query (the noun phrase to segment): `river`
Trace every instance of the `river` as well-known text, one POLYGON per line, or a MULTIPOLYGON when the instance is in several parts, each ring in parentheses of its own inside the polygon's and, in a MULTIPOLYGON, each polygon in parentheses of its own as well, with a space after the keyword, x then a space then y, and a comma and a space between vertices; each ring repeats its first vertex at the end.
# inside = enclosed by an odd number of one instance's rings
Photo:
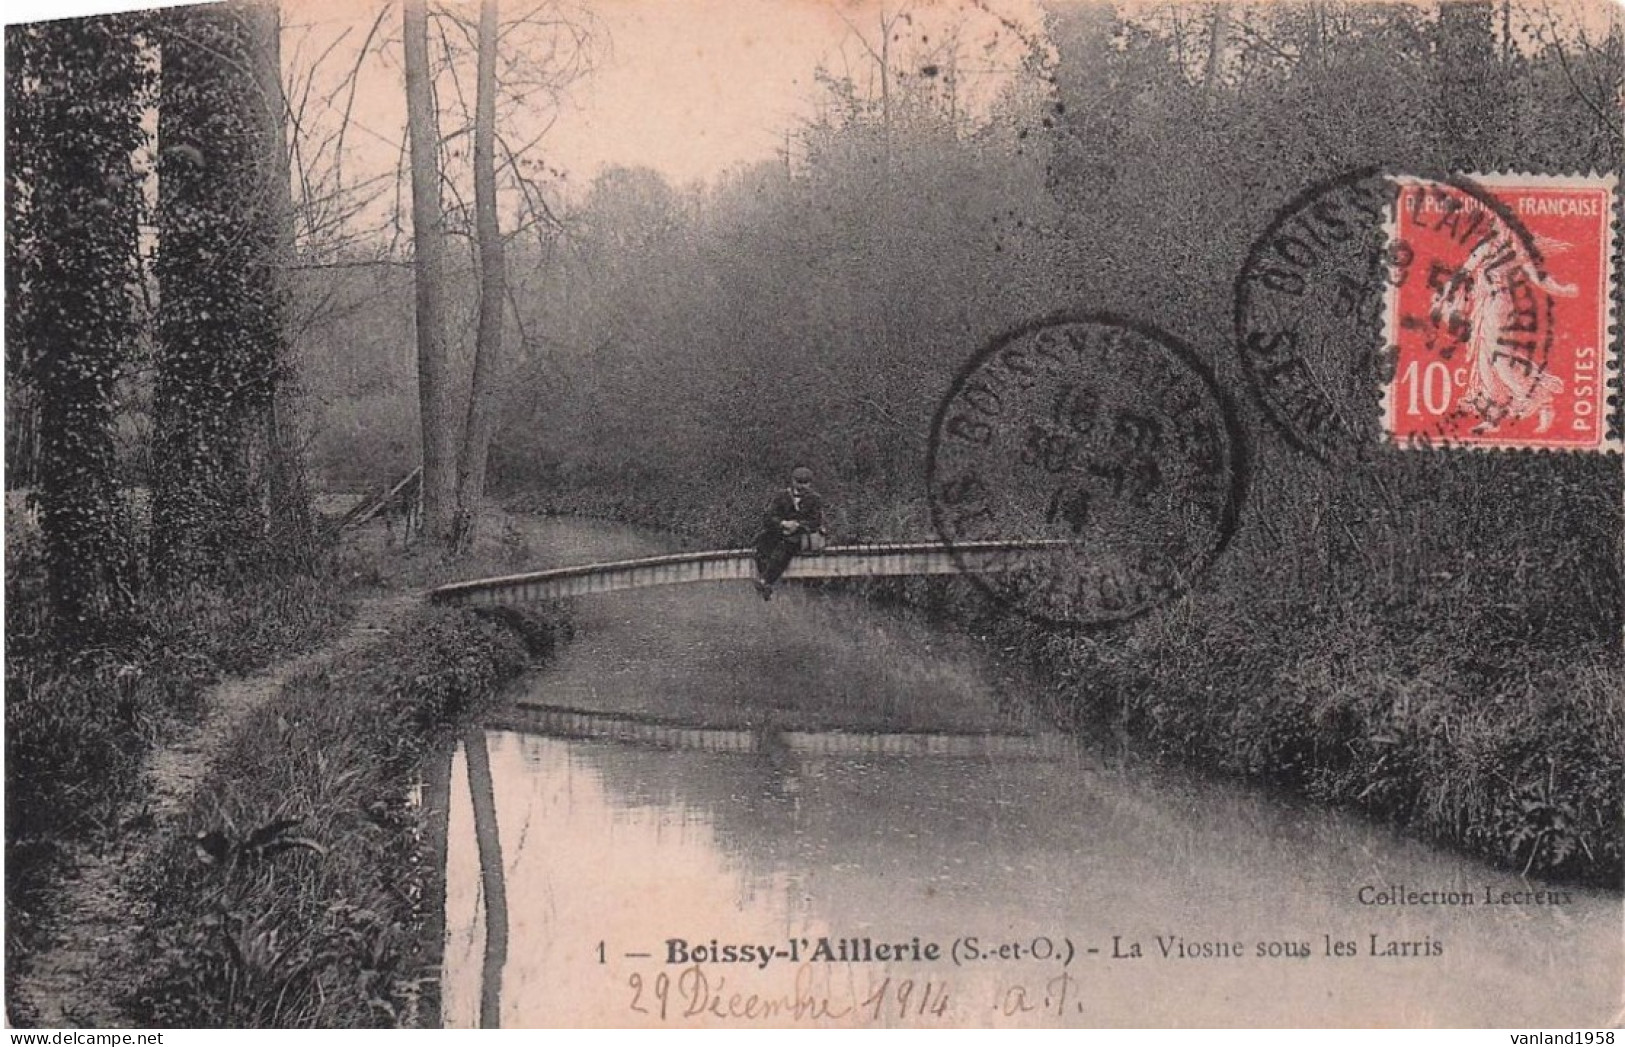
MULTIPOLYGON (((1406 1026, 1594 1027, 1618 1021, 1622 964, 1620 895, 1528 882, 1337 811, 1150 763, 1110 738, 1076 740, 1048 735, 1032 713, 1040 685, 1000 669, 969 641, 846 598, 785 589, 769 604, 737 581, 608 594, 576 602, 577 639, 514 690, 513 706, 472 742, 489 754, 509 937, 499 970, 485 970, 486 918, 465 747, 451 764, 443 1020, 448 1027, 478 1026, 483 1002, 507 1026, 1406 1026)), ((543 536, 554 562, 587 562, 670 551, 659 539, 623 528, 556 520, 543 536)))

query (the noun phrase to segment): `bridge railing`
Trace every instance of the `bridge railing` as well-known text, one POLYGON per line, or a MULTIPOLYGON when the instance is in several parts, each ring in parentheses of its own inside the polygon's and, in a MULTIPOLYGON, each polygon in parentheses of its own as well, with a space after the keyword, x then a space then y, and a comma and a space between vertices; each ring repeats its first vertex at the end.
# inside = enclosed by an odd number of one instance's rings
MULTIPOLYGON (((431 590, 430 599, 438 603, 473 605, 503 605, 665 585, 755 578, 754 552, 748 548, 672 554, 622 561, 575 566, 455 583, 431 590)), ((1028 540, 1024 541, 961 543, 951 549, 942 543, 886 543, 829 547, 820 553, 796 557, 784 574, 788 578, 911 576, 1001 572, 1026 562, 1027 554, 1060 552, 1076 544, 1065 540, 1028 540)))

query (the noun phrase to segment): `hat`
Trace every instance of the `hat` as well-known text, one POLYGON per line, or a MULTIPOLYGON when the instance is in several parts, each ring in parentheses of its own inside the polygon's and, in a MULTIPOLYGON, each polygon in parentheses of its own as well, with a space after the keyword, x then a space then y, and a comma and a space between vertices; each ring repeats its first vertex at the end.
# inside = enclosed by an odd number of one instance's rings
POLYGON ((791 475, 792 482, 809 483, 815 478, 812 470, 805 466, 799 466, 794 469, 791 475))

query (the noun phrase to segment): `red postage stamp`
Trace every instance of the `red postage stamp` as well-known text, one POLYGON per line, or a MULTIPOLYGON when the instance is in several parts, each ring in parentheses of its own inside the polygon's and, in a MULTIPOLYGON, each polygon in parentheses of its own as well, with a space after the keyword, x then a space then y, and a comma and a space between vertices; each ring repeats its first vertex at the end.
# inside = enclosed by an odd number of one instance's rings
POLYGON ((1389 242, 1390 279, 1384 318, 1393 371, 1384 388, 1383 415, 1387 438, 1399 447, 1464 447, 1598 452, 1620 449, 1610 409, 1612 266, 1615 180, 1610 176, 1495 175, 1450 183, 1408 179, 1399 184, 1389 242))

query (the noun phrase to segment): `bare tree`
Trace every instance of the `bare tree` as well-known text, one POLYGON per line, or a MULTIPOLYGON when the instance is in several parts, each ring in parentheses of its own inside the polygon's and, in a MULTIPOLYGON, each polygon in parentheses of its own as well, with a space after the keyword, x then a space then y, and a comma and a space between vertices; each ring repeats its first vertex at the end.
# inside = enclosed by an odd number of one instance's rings
POLYGON ((288 152, 286 141, 286 102, 281 76, 281 17, 279 5, 271 0, 255 0, 245 6, 252 74, 258 99, 259 137, 263 144, 265 214, 269 227, 267 261, 274 263, 270 279, 279 285, 282 301, 279 317, 283 331, 275 343, 278 378, 263 418, 264 489, 274 546, 285 555, 310 549, 313 530, 309 493, 302 457, 302 393, 287 331, 287 281, 296 250, 288 152))
POLYGON ((403 4, 404 62, 411 168, 421 440, 422 446, 424 530, 428 535, 442 539, 450 538, 456 490, 452 450, 456 444, 451 399, 451 378, 445 322, 445 277, 443 216, 440 199, 439 136, 438 119, 428 61, 426 0, 406 0, 403 4))
MULTIPOLYGON (((298 254, 289 267, 306 271, 409 265, 417 283, 416 382, 424 479, 425 534, 459 547, 471 540, 511 361, 505 349, 505 324, 519 322, 506 279, 508 244, 520 236, 535 236, 543 249, 562 226, 550 206, 550 181, 558 175, 538 153, 568 87, 588 71, 598 36, 592 11, 577 0, 532 0, 482 12, 420 0, 402 13, 407 112, 400 139, 362 116, 356 100, 371 55, 381 58, 397 37, 384 23, 393 9, 386 6, 336 33, 315 25, 296 32, 288 94, 298 254), (365 168, 366 154, 345 145, 363 137, 399 149, 392 169, 365 168), (405 218, 407 187, 411 186, 411 219, 405 218), (360 49, 341 51, 344 40, 360 49)), ((318 345, 354 305, 356 286, 323 281, 319 291, 299 303, 299 337, 318 345)), ((521 350, 530 337, 520 324, 521 350)))
POLYGON ((1229 32, 1230 12, 1228 2, 1221 2, 1213 5, 1209 32, 1208 51, 1203 79, 1203 89, 1210 95, 1217 90, 1223 71, 1227 40, 1229 32))
POLYGON ((457 537, 459 545, 472 546, 484 492, 489 448, 496 421, 497 381, 502 365, 504 307, 506 303, 506 275, 504 247, 497 210, 495 151, 496 71, 498 39, 498 0, 482 0, 478 34, 477 96, 474 135, 474 168, 476 231, 479 256, 479 314, 471 390, 459 467, 457 537))

